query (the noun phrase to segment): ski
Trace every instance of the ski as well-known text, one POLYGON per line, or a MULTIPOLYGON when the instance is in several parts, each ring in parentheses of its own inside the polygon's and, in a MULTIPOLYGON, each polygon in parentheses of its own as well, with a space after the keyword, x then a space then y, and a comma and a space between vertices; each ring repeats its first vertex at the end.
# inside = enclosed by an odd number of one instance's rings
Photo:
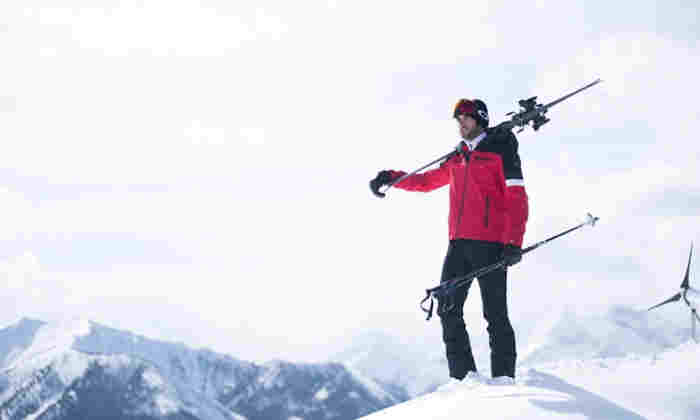
POLYGON ((518 132, 522 132, 532 121, 532 128, 536 131, 543 125, 551 121, 544 116, 550 108, 559 103, 597 84, 601 82, 601 78, 590 83, 545 105, 536 103, 537 96, 524 100, 519 100, 518 103, 522 110, 519 113, 511 112, 505 115, 512 116, 510 120, 499 124, 497 127, 509 129, 520 127, 518 132))
MULTIPOLYGON (((532 97, 527 99, 519 100, 518 103, 521 109, 518 113, 512 112, 505 115, 512 117, 510 119, 499 124, 494 128, 511 130, 519 126, 518 132, 521 132, 532 123, 532 127, 536 132, 543 125, 551 121, 545 115, 551 107, 601 82, 601 78, 590 83, 549 103, 543 105, 536 102, 537 96, 532 97)), ((384 191, 380 191, 379 188, 374 189, 370 183, 370 188, 374 195, 382 199, 388 190, 394 185, 413 175, 439 162, 444 161, 461 152, 459 144, 455 149, 423 166, 394 180, 385 187, 384 191)))

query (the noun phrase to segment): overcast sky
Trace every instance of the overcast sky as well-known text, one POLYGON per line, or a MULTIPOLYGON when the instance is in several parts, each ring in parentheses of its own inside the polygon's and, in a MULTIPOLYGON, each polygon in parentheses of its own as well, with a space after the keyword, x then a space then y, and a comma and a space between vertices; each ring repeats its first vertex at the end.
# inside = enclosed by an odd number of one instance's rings
MULTIPOLYGON (((381 169, 412 170, 448 152, 460 140, 450 110, 459 97, 479 97, 488 104, 492 121, 500 123, 521 99, 536 95, 545 103, 601 77, 604 82, 550 110, 551 124, 518 135, 531 211, 524 243, 530 244, 580 222, 588 210, 602 219, 595 228, 579 231, 527 256, 510 274, 510 313, 522 336, 537 321, 568 306, 587 313, 618 302, 644 308, 673 295, 680 284, 691 240, 700 245, 700 139, 698 135, 700 83, 699 7, 695 1, 585 2, 526 1, 516 2, 284 1, 162 0, 27 0, 0 4, 0 138, 0 326, 24 316, 47 320, 78 316, 152 337, 207 347, 248 360, 319 360, 360 331, 377 329, 413 337, 439 337, 439 321, 426 323, 417 305, 427 288, 437 284, 447 244, 447 189, 425 194, 391 190, 383 201, 372 196, 367 183, 381 169)), ((484 336, 477 286, 465 308, 474 334, 484 336)), ((686 320, 682 307, 661 309, 665 316, 686 320)), ((698 264, 691 269, 691 282, 700 285, 698 264)))

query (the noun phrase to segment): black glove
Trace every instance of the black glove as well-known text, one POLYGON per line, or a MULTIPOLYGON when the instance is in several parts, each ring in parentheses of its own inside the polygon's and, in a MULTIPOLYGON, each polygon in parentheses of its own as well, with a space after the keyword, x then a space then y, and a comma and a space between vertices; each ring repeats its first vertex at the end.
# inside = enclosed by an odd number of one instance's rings
POLYGON ((516 264, 522 260, 522 251, 520 247, 511 244, 507 244, 504 248, 502 258, 505 262, 507 266, 511 266, 516 264))
POLYGON ((379 192, 379 188, 383 186, 391 183, 393 179, 391 172, 387 170, 383 170, 378 173, 376 177, 369 182, 370 188, 375 195, 383 198, 386 194, 379 192))

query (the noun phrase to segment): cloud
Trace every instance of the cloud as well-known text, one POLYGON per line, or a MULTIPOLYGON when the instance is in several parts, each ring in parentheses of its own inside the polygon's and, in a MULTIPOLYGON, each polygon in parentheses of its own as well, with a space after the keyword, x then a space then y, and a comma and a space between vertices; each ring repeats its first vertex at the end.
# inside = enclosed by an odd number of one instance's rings
MULTIPOLYGON (((556 108, 557 119, 566 119, 566 124, 561 124, 571 131, 583 130, 594 118, 597 128, 602 126, 613 128, 648 121, 653 132, 647 134, 646 138, 678 138, 675 142, 693 146, 693 150, 697 149, 693 143, 683 141, 689 128, 696 123, 698 114, 697 107, 693 106, 694 100, 700 89, 693 81, 693 74, 700 70, 697 45, 647 32, 610 35, 587 45, 581 50, 575 50, 570 59, 555 68, 543 72, 538 81, 538 91, 565 92, 599 76, 605 81, 576 99, 556 108), (579 118, 584 114, 588 118, 579 118)), ((630 143, 641 139, 620 139, 630 143)))
MULTIPOLYGON (((697 238, 698 144, 690 136, 697 122, 698 45, 680 36, 655 31, 655 3, 643 3, 625 23, 609 18, 609 3, 566 4, 547 1, 508 3, 307 2, 303 5, 275 2, 104 2, 4 4, 0 7, 9 24, 0 41, 7 48, 1 96, 15 98, 14 112, 0 112, 4 136, 11 145, 0 154, 0 199, 6 220, 0 233, 9 242, 7 255, 34 254, 42 263, 33 284, 54 300, 28 300, 25 292, 10 308, 44 315, 72 311, 118 322, 124 306, 136 301, 127 327, 182 337, 183 331, 163 331, 147 323, 159 309, 170 324, 191 325, 222 348, 235 349, 225 341, 260 341, 258 354, 282 354, 292 331, 298 342, 311 344, 370 325, 415 334, 435 333, 437 327, 426 325, 417 306, 426 288, 435 286, 447 247, 447 191, 421 194, 392 190, 384 201, 373 198, 366 184, 381 168, 412 170, 449 151, 459 139, 448 111, 458 96, 486 98, 494 121, 512 109, 518 99, 536 95, 543 101, 554 99, 600 76, 605 82, 551 110, 552 122, 537 133, 518 134, 532 212, 525 241, 529 244, 580 222, 587 210, 602 218, 599 224, 542 249, 513 271, 514 310, 537 320, 533 302, 636 302, 666 290, 666 274, 683 266, 688 242, 697 238), (86 262, 82 270, 56 271, 43 242, 30 239, 54 238, 77 253, 66 259, 86 262), (132 246, 131 253, 110 262, 110 252, 132 246), (183 255, 189 263, 168 263, 183 255)), ((664 9, 658 24, 667 27, 674 13, 664 9)), ((468 305, 473 322, 481 319, 479 304, 468 305)))
POLYGON ((647 274, 637 280, 654 290, 654 283, 669 269, 673 269, 690 240, 697 239, 697 205, 694 198, 700 189, 695 161, 700 148, 687 134, 695 129, 698 114, 692 102, 699 93, 693 75, 700 70, 697 46, 655 34, 634 32, 609 35, 573 55, 566 65, 544 72, 539 82, 539 89, 565 92, 578 85, 591 75, 602 76, 603 83, 552 110, 554 122, 544 128, 547 138, 561 139, 557 145, 563 157, 558 163, 534 160, 529 171, 534 205, 552 214, 569 215, 580 209, 590 209, 602 217, 596 245, 606 255, 635 258, 644 266, 647 274), (626 155, 618 160, 618 168, 610 167, 610 153, 626 150, 626 155))
POLYGON ((16 98, 15 98, 11 96, 0 96, 0 112, 13 112, 17 109, 16 98))
MULTIPOLYGON (((7 287, 14 291, 23 290, 31 281, 33 276, 40 271, 37 258, 32 253, 26 253, 22 255, 0 263, 0 272, 5 281, 7 287)), ((33 288, 28 289, 33 290, 33 288)))
POLYGON ((0 186, 0 207, 2 207, 4 219, 9 222, 0 225, 0 237, 4 240, 12 240, 22 236, 23 230, 21 226, 28 222, 31 223, 34 218, 35 209, 31 203, 22 192, 2 186, 0 186))

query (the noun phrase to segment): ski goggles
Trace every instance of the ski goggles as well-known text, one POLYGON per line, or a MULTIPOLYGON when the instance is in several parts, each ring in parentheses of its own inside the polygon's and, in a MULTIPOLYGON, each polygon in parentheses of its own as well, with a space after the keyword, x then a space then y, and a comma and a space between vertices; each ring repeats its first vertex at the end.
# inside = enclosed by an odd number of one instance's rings
POLYGON ((476 114, 477 109, 476 105, 472 100, 464 99, 460 99, 456 104, 454 108, 453 116, 455 119, 459 115, 472 115, 476 114))

